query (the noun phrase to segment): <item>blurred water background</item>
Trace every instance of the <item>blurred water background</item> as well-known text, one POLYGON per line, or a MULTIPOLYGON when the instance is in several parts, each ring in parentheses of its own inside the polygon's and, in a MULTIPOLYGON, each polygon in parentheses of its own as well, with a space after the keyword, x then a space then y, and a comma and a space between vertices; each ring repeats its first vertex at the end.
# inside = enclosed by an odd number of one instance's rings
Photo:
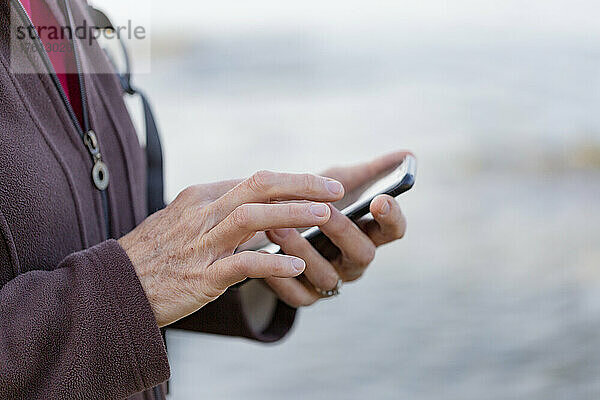
MULTIPOLYGON (((589 1, 474 2, 404 1, 240 2, 229 0, 223 2, 151 3, 152 12, 152 72, 135 78, 152 98, 163 134, 169 199, 189 184, 246 176, 259 169, 316 172, 331 165, 366 160, 390 150, 409 148, 418 155, 420 163, 416 188, 399 199, 410 223, 406 239, 382 249, 362 281, 346 286, 341 296, 300 312, 294 331, 280 344, 266 346, 242 340, 172 331, 168 335, 172 374, 172 399, 209 399, 597 399, 600 395, 600 80, 599 4, 589 1)), ((119 7, 116 0, 96 1, 109 10, 119 7)))

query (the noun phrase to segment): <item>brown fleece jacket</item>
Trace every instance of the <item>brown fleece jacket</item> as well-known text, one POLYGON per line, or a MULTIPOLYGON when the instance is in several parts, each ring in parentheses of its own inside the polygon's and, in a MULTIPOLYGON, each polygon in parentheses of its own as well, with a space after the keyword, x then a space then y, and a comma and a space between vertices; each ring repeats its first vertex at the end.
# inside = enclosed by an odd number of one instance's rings
MULTIPOLYGON (((101 195, 91 180, 92 161, 48 73, 19 74, 10 69, 16 65, 42 68, 39 54, 26 55, 20 48, 10 48, 11 1, 0 0, 0 399, 121 399, 125 398, 154 399, 154 392, 147 390, 169 379, 169 368, 165 347, 148 302, 128 257, 115 240, 107 240, 101 195)), ((145 181, 145 158, 122 98, 122 89, 115 74, 89 74, 84 75, 91 126, 98 136, 104 160, 110 169, 108 200, 111 230, 107 236, 118 238, 138 225, 146 216, 145 181)), ((294 318, 294 310, 279 302, 273 321, 264 332, 252 332, 241 307, 238 291, 230 290, 218 300, 176 324, 176 328, 246 337, 264 341, 278 340, 289 330, 294 318)), ((110 65, 98 45, 82 47, 82 68, 91 72, 91 66, 103 62, 105 71, 110 70, 110 65)), ((72 2, 75 21, 79 24, 88 17, 82 0, 76 0, 72 2)), ((64 17, 52 0, 49 5, 59 22, 64 23, 64 17)))

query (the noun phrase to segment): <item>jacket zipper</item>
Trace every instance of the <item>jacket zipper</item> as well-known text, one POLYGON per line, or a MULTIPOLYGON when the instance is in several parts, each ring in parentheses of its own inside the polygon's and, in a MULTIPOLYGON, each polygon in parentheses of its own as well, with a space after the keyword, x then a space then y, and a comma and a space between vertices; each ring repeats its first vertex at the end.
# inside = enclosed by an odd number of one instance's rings
MULTIPOLYGON (((73 47, 78 77, 80 85, 80 92, 82 103, 82 110, 84 127, 82 127, 62 86, 49 57, 40 38, 36 28, 22 4, 19 0, 10 0, 16 5, 21 18, 25 20, 28 24, 28 28, 35 34, 34 42, 37 50, 42 59, 57 90, 78 133, 81 137, 94 163, 92 170, 92 179, 96 187, 100 192, 102 200, 103 211, 106 235, 105 233, 105 239, 109 239, 111 235, 110 212, 106 188, 108 187, 109 177, 108 170, 102 159, 96 135, 90 127, 86 91, 76 42, 73 37, 71 41, 73 47)), ((69 1, 63 0, 67 14, 68 22, 72 30, 73 22, 69 1)))

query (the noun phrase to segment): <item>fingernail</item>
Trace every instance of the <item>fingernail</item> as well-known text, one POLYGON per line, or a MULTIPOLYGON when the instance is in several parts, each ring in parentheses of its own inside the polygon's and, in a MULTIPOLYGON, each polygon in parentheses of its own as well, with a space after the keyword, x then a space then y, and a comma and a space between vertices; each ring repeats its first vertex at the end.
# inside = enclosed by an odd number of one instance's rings
POLYGON ((292 265, 295 270, 299 272, 305 271, 304 270, 306 265, 304 260, 303 260, 299 258, 292 258, 292 265))
POLYGON ((332 180, 328 180, 326 183, 326 185, 329 191, 332 193, 337 195, 343 192, 343 188, 342 184, 336 181, 332 180))
POLYGON ((381 209, 380 214, 382 216, 386 215, 390 210, 391 207, 390 206, 389 201, 386 201, 381 209))
POLYGON ((283 239, 289 235, 289 233, 293 230, 290 228, 283 228, 281 229, 277 229, 271 230, 271 234, 275 236, 280 239, 283 239))
POLYGON ((314 215, 320 218, 325 217, 327 214, 328 208, 326 205, 322 204, 314 204, 310 206, 310 212, 314 215))

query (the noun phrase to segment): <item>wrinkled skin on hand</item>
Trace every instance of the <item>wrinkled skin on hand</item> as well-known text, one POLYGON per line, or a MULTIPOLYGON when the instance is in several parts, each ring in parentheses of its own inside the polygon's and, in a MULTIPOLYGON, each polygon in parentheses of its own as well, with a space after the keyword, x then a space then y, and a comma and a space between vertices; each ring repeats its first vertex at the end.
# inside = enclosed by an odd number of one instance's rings
POLYGON ((231 181, 195 186, 186 189, 166 208, 150 216, 131 232, 118 240, 130 258, 150 303, 159 326, 165 326, 196 311, 217 298, 230 286, 247 278, 291 278, 303 273, 306 263, 300 258, 287 255, 272 255, 252 251, 234 252, 238 247, 258 232, 283 228, 295 228, 325 225, 332 215, 327 203, 340 200, 344 193, 343 186, 335 180, 308 174, 286 174, 262 171, 243 181, 231 181))

